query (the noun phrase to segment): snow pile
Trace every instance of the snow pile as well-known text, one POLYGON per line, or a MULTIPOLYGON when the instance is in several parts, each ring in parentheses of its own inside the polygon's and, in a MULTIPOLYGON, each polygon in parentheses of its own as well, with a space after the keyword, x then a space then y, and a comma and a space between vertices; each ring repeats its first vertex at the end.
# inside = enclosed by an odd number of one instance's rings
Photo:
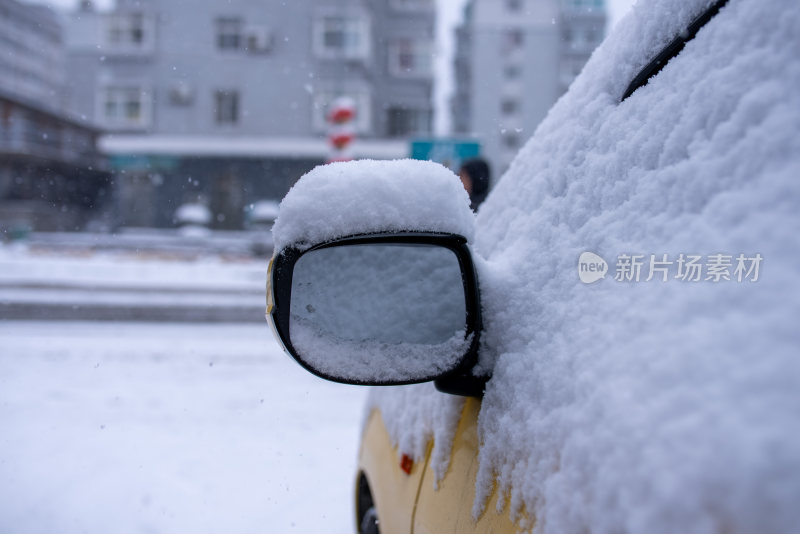
POLYGON ((451 171, 437 163, 413 160, 380 161, 362 160, 363 161, 333 163, 317 167, 302 177, 292 188, 281 202, 279 215, 273 230, 276 251, 291 245, 302 249, 327 240, 354 234, 388 231, 442 231, 462 235, 471 241, 474 230, 474 216, 470 209, 468 196, 459 179, 451 171))
POLYGON ((196 225, 203 226, 207 225, 211 222, 212 216, 211 212, 204 204, 194 203, 188 203, 180 206, 175 213, 175 219, 178 224, 187 225, 196 225))
POLYGON ((794 0, 733 0, 648 84, 620 105, 619 98, 636 71, 689 20, 711 3, 707 0, 640 1, 599 50, 564 98, 556 105, 478 213, 476 250, 487 260, 480 265, 484 311, 483 367, 494 367, 478 423, 482 442, 476 514, 497 476, 515 511, 524 508, 536 518, 535 532, 791 532, 800 524, 800 357, 800 302, 800 63, 800 10, 794 0), (681 254, 761 254, 764 258, 758 282, 622 282, 612 279, 618 255, 631 253, 675 257, 681 254), (591 286, 579 283, 576 261, 583 251, 595 252, 609 262, 610 276, 591 286))

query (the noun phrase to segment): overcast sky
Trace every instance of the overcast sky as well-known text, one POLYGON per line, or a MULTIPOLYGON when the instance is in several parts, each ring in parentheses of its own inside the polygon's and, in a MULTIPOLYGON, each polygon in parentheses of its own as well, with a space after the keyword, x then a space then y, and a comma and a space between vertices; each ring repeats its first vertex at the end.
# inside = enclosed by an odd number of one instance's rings
MULTIPOLYGON (((443 133, 449 130, 449 117, 446 111, 448 108, 447 101, 452 89, 451 68, 451 60, 453 45, 453 30, 460 20, 465 0, 436 0, 439 7, 437 57, 435 63, 437 76, 435 93, 436 107, 440 111, 437 115, 435 123, 435 129, 437 133, 443 133)), ((625 13, 636 0, 607 0, 610 29, 625 13)), ((31 3, 40 3, 62 8, 71 8, 77 5, 79 0, 22 0, 31 3)), ((95 5, 102 8, 112 5, 112 0, 95 0, 95 5)))

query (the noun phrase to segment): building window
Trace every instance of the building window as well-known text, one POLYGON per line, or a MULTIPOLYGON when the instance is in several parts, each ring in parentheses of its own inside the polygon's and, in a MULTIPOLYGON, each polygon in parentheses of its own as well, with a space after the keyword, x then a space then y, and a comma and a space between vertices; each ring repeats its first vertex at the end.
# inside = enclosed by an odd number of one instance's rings
POLYGON ((522 29, 513 28, 515 29, 509 29, 505 31, 503 41, 503 52, 506 53, 520 49, 524 42, 524 33, 522 29))
POLYGON ((245 29, 244 36, 244 44, 248 52, 253 53, 267 53, 272 50, 274 37, 272 32, 268 28, 261 26, 250 26, 245 29))
POLYGON ((232 90, 220 90, 215 92, 215 106, 214 110, 216 123, 220 125, 233 125, 238 123, 239 119, 239 95, 238 91, 232 90))
POLYGON ((151 47, 154 31, 153 23, 151 18, 147 17, 142 13, 115 13, 107 16, 106 23, 106 36, 107 44, 113 49, 121 49, 127 51, 134 51, 147 49, 151 47))
POLYGON ((341 97, 348 97, 352 98, 356 105, 356 113, 354 121, 354 127, 356 132, 360 134, 370 134, 372 129, 371 126, 371 102, 370 93, 365 88, 348 88, 343 91, 327 90, 316 90, 313 97, 313 107, 312 128, 318 133, 322 134, 327 132, 329 128, 327 117, 329 108, 332 102, 341 97))
POLYGON ((102 89, 101 104, 101 122, 111 128, 143 128, 149 124, 149 112, 150 106, 148 93, 139 86, 109 86, 102 89))
POLYGON ((216 27, 216 38, 217 48, 221 50, 237 50, 242 48, 243 40, 242 34, 243 26, 242 19, 234 17, 222 17, 216 19, 215 23, 216 27))
POLYGON ((391 0, 391 5, 395 8, 399 10, 405 10, 409 11, 416 10, 428 10, 433 9, 433 0, 391 0))
POLYGON ((504 66, 504 75, 507 80, 515 80, 520 78, 522 70, 520 65, 514 64, 504 66))
POLYGON ((568 25, 564 25, 562 29, 562 37, 563 41, 570 45, 573 45, 575 41, 575 35, 572 27, 568 25))
POLYGON ((366 16, 341 14, 330 14, 316 18, 314 28, 314 47, 316 55, 323 58, 364 59, 369 55, 369 24, 366 16))
POLYGON ((567 0, 567 4, 572 7, 577 8, 603 8, 603 0, 567 0))
POLYGON ((585 36, 586 41, 590 46, 594 47, 600 39, 599 37, 601 34, 596 28, 592 27, 587 27, 585 36))
POLYGON ((391 137, 402 137, 420 134, 429 134, 431 130, 431 114, 429 110, 425 109, 419 109, 398 106, 388 108, 387 113, 387 134, 391 137))
POLYGON ((520 145, 520 138, 519 134, 515 131, 505 131, 502 136, 502 145, 508 149, 513 150, 517 149, 520 145))
POLYGON ((589 51, 596 47, 603 37, 603 32, 594 26, 580 27, 573 27, 566 25, 562 30, 562 38, 568 45, 571 49, 575 49, 589 51))
POLYGON ((396 76, 408 76, 412 77, 421 76, 430 76, 432 71, 432 48, 430 43, 424 42, 414 41, 410 39, 400 39, 390 43, 389 54, 389 69, 391 73, 396 76))
POLYGON ((519 109, 519 101, 515 99, 510 98, 506 98, 501 101, 501 112, 505 115, 512 115, 518 113, 519 109))

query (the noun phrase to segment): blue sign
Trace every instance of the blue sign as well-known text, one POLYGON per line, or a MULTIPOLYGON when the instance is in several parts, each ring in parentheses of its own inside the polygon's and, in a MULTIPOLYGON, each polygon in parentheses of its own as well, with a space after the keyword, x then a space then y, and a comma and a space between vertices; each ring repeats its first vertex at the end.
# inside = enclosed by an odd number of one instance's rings
POLYGON ((460 166, 463 161, 480 155, 480 142, 470 139, 446 138, 424 138, 411 140, 410 157, 414 159, 435 161, 444 165, 457 172, 460 166))
POLYGON ((148 172, 153 171, 174 170, 178 165, 179 159, 173 156, 153 155, 125 154, 115 154, 110 156, 110 163, 113 170, 138 171, 144 171, 148 172))

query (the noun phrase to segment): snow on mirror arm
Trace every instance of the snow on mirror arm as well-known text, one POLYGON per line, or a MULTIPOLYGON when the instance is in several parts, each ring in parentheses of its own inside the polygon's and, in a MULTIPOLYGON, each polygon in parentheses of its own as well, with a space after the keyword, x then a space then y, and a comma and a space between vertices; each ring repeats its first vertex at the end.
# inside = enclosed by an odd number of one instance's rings
POLYGON ((464 372, 474 364, 480 320, 474 271, 465 238, 456 235, 424 233, 356 235, 325 243, 301 252, 291 246, 276 255, 270 277, 273 304, 270 317, 276 333, 289 353, 305 368, 318 376, 334 381, 355 384, 384 385, 418 383, 464 372))

